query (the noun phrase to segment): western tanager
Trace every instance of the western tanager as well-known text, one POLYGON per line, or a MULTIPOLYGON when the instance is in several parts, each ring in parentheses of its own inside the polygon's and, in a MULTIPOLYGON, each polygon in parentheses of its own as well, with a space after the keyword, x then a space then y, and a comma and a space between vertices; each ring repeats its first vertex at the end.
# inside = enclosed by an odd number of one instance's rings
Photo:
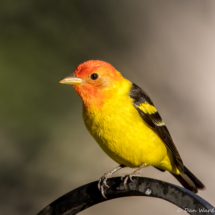
POLYGON ((104 186, 108 187, 107 180, 115 172, 124 167, 137 168, 133 173, 122 176, 125 187, 128 180, 132 180, 132 176, 138 176, 143 167, 152 166, 162 171, 168 171, 186 188, 195 193, 200 189, 206 188, 201 181, 184 166, 180 155, 165 124, 150 98, 140 87, 126 79, 109 63, 97 60, 91 60, 81 64, 75 69, 74 73, 61 80, 60 83, 74 85, 74 89, 81 98, 83 102, 83 118, 87 129, 107 155, 119 164, 119 166, 106 173, 100 178, 98 186, 102 194, 106 198, 104 192, 104 186))

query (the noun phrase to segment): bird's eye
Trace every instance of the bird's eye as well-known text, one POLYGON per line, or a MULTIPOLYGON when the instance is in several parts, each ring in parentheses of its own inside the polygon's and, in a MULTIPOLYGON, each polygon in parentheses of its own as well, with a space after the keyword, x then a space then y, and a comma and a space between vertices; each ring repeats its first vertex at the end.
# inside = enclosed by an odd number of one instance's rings
POLYGON ((94 80, 98 79, 99 75, 96 73, 92 73, 90 77, 93 81, 94 80))

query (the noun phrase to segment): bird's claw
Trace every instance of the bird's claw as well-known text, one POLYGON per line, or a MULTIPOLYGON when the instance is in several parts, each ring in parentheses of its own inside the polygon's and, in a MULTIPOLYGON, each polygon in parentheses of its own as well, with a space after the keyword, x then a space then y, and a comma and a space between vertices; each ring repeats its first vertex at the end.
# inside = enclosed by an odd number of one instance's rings
POLYGON ((127 189, 127 184, 129 178, 133 183, 133 178, 132 180, 133 175, 131 174, 123 174, 121 178, 122 182, 123 181, 125 189, 127 189))
POLYGON ((107 178, 109 178, 104 176, 106 175, 102 176, 99 180, 98 184, 98 188, 101 192, 101 187, 104 186, 106 186, 108 189, 109 187, 107 184, 107 178))
POLYGON ((127 174, 124 173, 121 178, 122 182, 123 181, 125 189, 127 189, 127 185, 128 179, 133 182, 134 180, 133 181, 133 176, 140 176, 140 173, 137 173, 133 174, 135 173, 127 174))
POLYGON ((109 187, 107 184, 107 179, 111 177, 112 174, 109 172, 105 173, 99 180, 98 184, 98 188, 101 192, 102 195, 106 200, 107 198, 104 193, 104 187, 110 188, 109 187))

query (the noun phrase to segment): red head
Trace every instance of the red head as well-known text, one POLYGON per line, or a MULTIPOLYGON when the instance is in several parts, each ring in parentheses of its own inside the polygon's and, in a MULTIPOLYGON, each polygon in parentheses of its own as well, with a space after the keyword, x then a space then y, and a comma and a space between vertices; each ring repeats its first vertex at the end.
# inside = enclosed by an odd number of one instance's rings
POLYGON ((100 106, 105 102, 103 101, 113 94, 117 84, 123 77, 112 65, 106 62, 97 60, 90 60, 79 65, 75 70, 73 74, 67 77, 60 81, 60 83, 74 85, 75 90, 82 99, 86 107, 87 106, 100 106))

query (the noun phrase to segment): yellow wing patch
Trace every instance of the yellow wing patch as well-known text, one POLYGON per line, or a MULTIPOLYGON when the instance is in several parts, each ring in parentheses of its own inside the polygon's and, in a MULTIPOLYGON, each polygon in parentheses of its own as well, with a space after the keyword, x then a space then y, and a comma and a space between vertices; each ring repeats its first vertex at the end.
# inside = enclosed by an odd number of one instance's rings
POLYGON ((145 103, 142 103, 137 107, 145 113, 152 114, 158 111, 156 109, 153 105, 151 105, 147 102, 143 102, 145 103))
MULTIPOLYGON (((148 116, 150 116, 148 117, 146 122, 150 125, 153 125, 150 123, 152 123, 156 126, 165 126, 165 124, 159 114, 156 108, 152 105, 147 102, 143 102, 145 103, 142 103, 138 105, 135 106, 138 107, 142 112, 148 116)), ((146 118, 145 119, 146 121, 146 118)))

